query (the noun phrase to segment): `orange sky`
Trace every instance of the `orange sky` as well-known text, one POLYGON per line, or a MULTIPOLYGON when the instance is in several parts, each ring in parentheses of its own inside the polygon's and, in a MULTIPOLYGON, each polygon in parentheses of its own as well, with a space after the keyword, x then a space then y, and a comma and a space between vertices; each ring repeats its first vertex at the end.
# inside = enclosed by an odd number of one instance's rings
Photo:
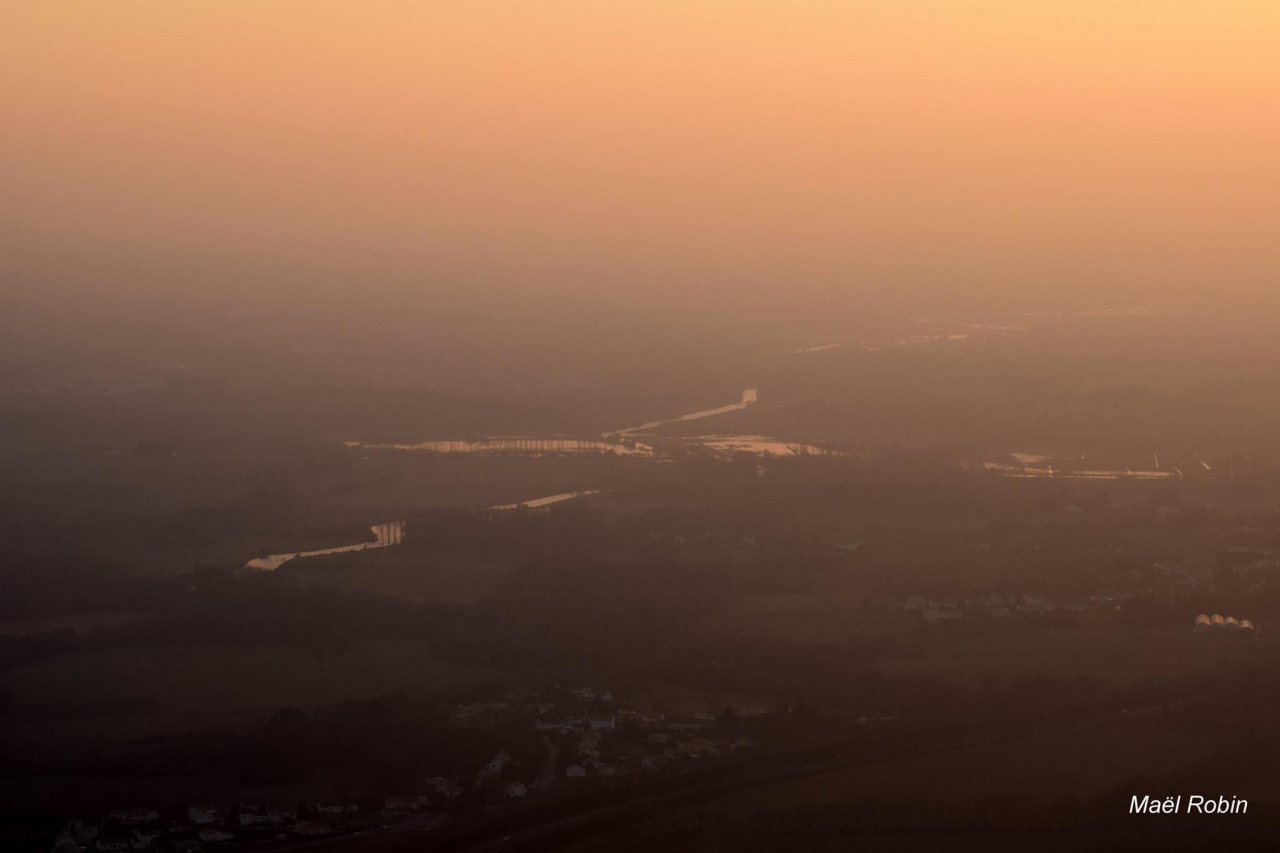
POLYGON ((1151 3, 1086 0, 787 0, 578 1, 248 0, 74 3, 57 0, 8 0, 0 6, 0 225, 10 237, 122 253, 229 253, 393 272, 419 288, 471 281, 599 293, 691 288, 722 295, 775 285, 814 295, 903 288, 932 293, 1000 292, 1061 299, 1076 293, 1155 299, 1198 290, 1242 294, 1272 289, 1280 253, 1280 5, 1271 0, 1151 3))

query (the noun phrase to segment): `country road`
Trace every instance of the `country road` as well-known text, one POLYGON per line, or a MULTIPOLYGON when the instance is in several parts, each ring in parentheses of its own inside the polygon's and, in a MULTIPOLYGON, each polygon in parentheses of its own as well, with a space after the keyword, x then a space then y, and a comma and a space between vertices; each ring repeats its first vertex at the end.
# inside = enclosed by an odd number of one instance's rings
POLYGON ((548 738, 544 738, 544 742, 547 752, 546 758, 538 774, 535 784, 536 791, 540 794, 544 794, 552 790, 555 784, 557 775, 556 771, 559 751, 559 747, 548 738))

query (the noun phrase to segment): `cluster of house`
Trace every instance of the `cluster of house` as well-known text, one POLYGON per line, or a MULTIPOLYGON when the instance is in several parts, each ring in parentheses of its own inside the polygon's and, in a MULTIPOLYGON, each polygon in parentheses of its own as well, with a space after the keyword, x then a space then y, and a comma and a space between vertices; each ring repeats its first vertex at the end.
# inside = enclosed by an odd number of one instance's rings
MULTIPOLYGON (((105 853, 124 853, 128 851, 172 851, 178 853, 202 850, 205 843, 215 843, 222 838, 204 840, 198 832, 173 837, 169 827, 161 825, 161 815, 158 811, 141 809, 124 812, 112 812, 101 825, 89 824, 79 820, 70 821, 59 830, 52 847, 53 853, 80 853, 84 851, 101 851, 105 853)), ((227 841, 233 836, 226 834, 227 841)))
MULTIPOLYGON (((475 775, 474 784, 476 788, 484 787, 490 780, 502 778, 512 757, 503 749, 493 756, 475 775)), ((508 780, 501 788, 501 796, 509 799, 526 797, 537 782, 532 781, 528 784, 518 780, 508 780)), ((442 793, 449 798, 456 797, 467 790, 456 780, 440 779, 442 793)))
POLYGON ((904 610, 920 613, 926 622, 936 624, 979 615, 995 618, 1006 618, 1015 614, 1048 615, 1060 612, 1083 612, 1090 609, 1112 607, 1128 596, 1123 593, 1104 593, 1090 596, 1060 597, 1033 594, 993 595, 976 598, 953 599, 949 598, 939 599, 916 595, 907 597, 903 605, 904 610))
MULTIPOLYGON (((1179 566, 1171 566, 1158 562, 1151 565, 1150 571, 1172 589, 1198 589, 1204 587, 1212 587, 1214 575, 1212 567, 1187 565, 1179 566)), ((1130 570, 1125 576, 1132 581, 1142 580, 1142 573, 1136 570, 1130 570)))
POLYGON ((756 535, 744 535, 737 531, 717 531, 705 530, 697 533, 677 534, 655 531, 648 534, 650 540, 656 542, 670 542, 682 548, 703 549, 745 549, 758 547, 760 540, 756 535))
MULTIPOLYGON (((137 809, 111 812, 96 824, 74 819, 59 829, 52 848, 53 853, 136 853, 143 850, 158 853, 195 853, 209 848, 224 849, 240 843, 255 843, 272 838, 308 839, 331 835, 347 829, 422 811, 430 804, 438 804, 437 791, 442 795, 458 786, 456 780, 438 779, 439 786, 428 795, 410 797, 396 796, 378 800, 344 804, 333 802, 302 803, 294 810, 273 805, 243 803, 233 808, 209 806, 190 806, 180 810, 137 809)), ((446 817, 440 813, 438 823, 446 817)))
POLYGON ((138 851, 155 851, 159 853, 188 853, 229 844, 237 839, 237 829, 251 831, 259 838, 262 832, 300 836, 327 834, 334 831, 329 824, 316 821, 299 820, 297 812, 243 805, 234 810, 203 806, 191 806, 180 812, 163 813, 152 808, 110 812, 98 825, 74 819, 63 826, 55 838, 52 853, 122 853, 138 851))
POLYGON ((1280 549, 1272 547, 1242 546, 1228 549, 1236 561, 1234 570, 1246 594, 1256 593, 1266 584, 1274 582, 1275 578, 1280 575, 1280 549))
POLYGON ((503 696, 502 700, 464 703, 453 706, 451 710, 452 723, 461 726, 485 726, 522 721, 530 718, 541 719, 571 706, 579 716, 589 713, 585 708, 612 705, 616 699, 609 690, 597 690, 593 688, 574 688, 562 697, 548 696, 545 691, 530 689, 519 689, 510 691, 503 696))
MULTIPOLYGON (((1256 546, 1233 546, 1226 549, 1231 558, 1231 572, 1241 591, 1247 594, 1253 594, 1280 575, 1280 549, 1256 546)), ((1151 565, 1150 572, 1163 582, 1167 591, 1207 590, 1211 592, 1217 589, 1215 569, 1211 566, 1189 564, 1178 566, 1171 566, 1158 562, 1151 565)), ((1132 569, 1127 575, 1129 580, 1141 580, 1142 573, 1132 569)))
MULTIPOLYGON (((686 760, 721 758, 755 748, 757 742, 747 735, 714 737, 708 733, 714 726, 716 715, 698 714, 691 718, 670 717, 662 712, 641 713, 623 710, 605 720, 587 720, 588 726, 571 726, 560 733, 576 735, 571 754, 564 758, 563 775, 570 779, 622 776, 660 770, 686 760)), ((765 712, 749 708, 741 716, 749 718, 765 712)))
MULTIPOLYGON (((716 714, 702 713, 687 717, 670 716, 662 711, 642 712, 617 705, 612 691, 583 686, 566 691, 558 699, 544 695, 508 695, 508 700, 522 699, 526 702, 487 703, 483 711, 469 705, 462 714, 465 720, 523 711, 531 717, 533 726, 556 751, 555 776, 545 770, 535 779, 507 783, 503 793, 507 797, 520 797, 541 786, 554 785, 556 776, 566 780, 616 777, 657 771, 682 760, 725 756, 755 747, 755 741, 746 736, 712 739, 705 736, 716 720, 716 714)), ((500 752, 477 776, 477 783, 501 774, 508 756, 500 752)), ((745 721, 766 715, 763 708, 745 708, 736 715, 745 721)))
MULTIPOLYGON (((470 791, 508 799, 522 798, 562 780, 586 780, 655 771, 684 760, 723 757, 755 748, 755 741, 737 731, 733 737, 713 736, 717 715, 709 713, 677 718, 659 711, 644 713, 618 706, 611 691, 579 687, 568 691, 513 690, 500 701, 457 704, 450 708, 451 724, 460 726, 531 721, 547 742, 549 757, 536 777, 522 778, 507 750, 497 751, 469 777, 433 777, 421 781, 412 793, 356 802, 306 802, 291 808, 259 803, 243 803, 235 807, 192 806, 172 811, 145 809, 112 812, 94 826, 80 821, 69 822, 58 835, 52 853, 120 853, 142 851, 181 853, 224 848, 275 838, 306 840, 416 814, 418 828, 429 829, 447 821, 449 803, 470 791)), ((762 708, 748 708, 736 713, 744 721, 767 714, 762 708)))
POLYGON ((1257 629, 1253 622, 1247 619, 1238 620, 1234 617, 1224 617, 1219 614, 1208 615, 1200 614, 1193 619, 1193 631, 1197 633, 1229 633, 1248 634, 1252 635, 1257 633, 1257 629))
MULTIPOLYGON (((716 714, 706 713, 678 718, 659 711, 645 713, 619 706, 612 690, 592 687, 546 690, 520 689, 507 692, 501 700, 457 704, 450 709, 452 724, 464 727, 529 722, 555 751, 555 770, 545 766, 536 776, 528 770, 528 778, 514 778, 510 754, 501 750, 477 769, 469 786, 509 799, 521 798, 556 783, 557 778, 567 780, 615 777, 656 771, 681 760, 730 755, 756 746, 750 737, 708 739, 704 734, 716 721, 716 714)), ((441 795, 452 798, 469 789, 455 780, 442 780, 441 795)), ((765 716, 763 708, 745 708, 736 715, 745 720, 765 716)))

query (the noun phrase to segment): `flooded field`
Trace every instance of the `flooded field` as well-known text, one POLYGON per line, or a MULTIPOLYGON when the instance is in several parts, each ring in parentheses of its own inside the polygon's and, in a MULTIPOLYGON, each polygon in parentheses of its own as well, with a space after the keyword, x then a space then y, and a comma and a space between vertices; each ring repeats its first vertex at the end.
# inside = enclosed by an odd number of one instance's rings
POLYGON ((370 541, 332 548, 298 552, 288 552, 255 559, 248 562, 244 568, 261 571, 273 571, 291 560, 302 558, 347 553, 391 546, 403 542, 404 521, 397 521, 373 526, 370 531, 374 534, 374 539, 370 541))
MULTIPOLYGON (((604 434, 598 438, 499 436, 469 440, 433 439, 409 443, 379 443, 348 441, 344 445, 350 449, 387 450, 415 453, 548 456, 607 455, 634 457, 651 457, 660 454, 655 441, 658 437, 655 431, 668 424, 691 422, 743 410, 759 401, 757 388, 744 389, 739 402, 658 420, 604 434)), ((741 451, 777 455, 824 452, 820 448, 758 436, 730 436, 710 435, 666 439, 682 446, 703 446, 718 452, 729 453, 741 451)))
POLYGON ((708 436, 695 439, 699 444, 723 455, 731 455, 735 453, 749 453, 757 455, 782 457, 811 455, 832 456, 847 456, 852 454, 830 450, 809 444, 785 441, 780 439, 756 435, 743 436, 708 436))
MULTIPOLYGON (((369 541, 324 549, 281 553, 255 559, 245 564, 246 569, 258 571, 274 571, 294 559, 349 553, 389 547, 403 543, 406 521, 395 521, 371 527, 374 538, 369 541)), ((566 501, 601 493, 601 490, 582 490, 541 497, 517 503, 488 507, 485 511, 537 510, 566 501)))
POLYGON ((346 447, 380 450, 393 450, 407 452, 448 454, 597 455, 652 456, 653 448, 635 442, 563 438, 544 438, 509 436, 464 440, 428 440, 412 443, 366 443, 355 441, 344 442, 346 447))
POLYGON ((1216 471, 1212 465, 1195 453, 1166 454, 1163 461, 1159 452, 1153 451, 1150 456, 1140 459, 1105 458, 1087 453, 1069 453, 1049 451, 1015 451, 996 459, 983 461, 975 467, 1013 478, 1052 478, 1110 480, 1133 479, 1158 480, 1213 477, 1230 474, 1230 467, 1224 472, 1216 471))
POLYGON ((523 509, 538 509, 578 498, 602 493, 602 490, 585 490, 558 494, 550 496, 539 498, 525 502, 490 507, 488 511, 507 511, 523 509))
POLYGON ((670 418, 655 420, 636 427, 627 428, 619 431, 618 436, 631 437, 647 434, 667 424, 699 420, 743 410, 759 401, 758 389, 748 388, 743 391, 739 402, 715 408, 695 412, 670 418))

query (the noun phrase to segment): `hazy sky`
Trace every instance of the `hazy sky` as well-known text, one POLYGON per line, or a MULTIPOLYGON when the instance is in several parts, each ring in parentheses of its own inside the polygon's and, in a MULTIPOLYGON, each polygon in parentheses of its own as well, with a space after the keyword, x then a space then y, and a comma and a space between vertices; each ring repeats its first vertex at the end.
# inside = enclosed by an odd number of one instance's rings
POLYGON ((1269 293, 1280 258, 1280 4, 1272 0, 931 0, 539 0, 345 0, 181 0, 88 2, 6 0, 0 7, 0 224, 8 282, 50 289, 72 280, 181 288, 386 284, 413 293, 470 284, 607 298, 685 292, 709 304, 769 288, 791 300, 893 292, 1121 301, 1269 293))

